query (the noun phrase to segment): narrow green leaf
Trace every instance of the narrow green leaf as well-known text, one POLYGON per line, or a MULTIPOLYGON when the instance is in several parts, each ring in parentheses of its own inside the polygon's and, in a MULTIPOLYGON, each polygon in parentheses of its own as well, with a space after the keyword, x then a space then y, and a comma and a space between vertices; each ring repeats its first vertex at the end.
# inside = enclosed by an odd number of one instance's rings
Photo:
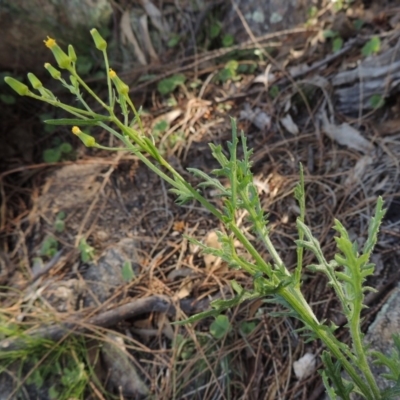
POLYGON ((192 324, 195 322, 199 321, 208 317, 216 316, 221 312, 218 310, 208 310, 194 315, 186 319, 185 320, 172 322, 173 325, 181 325, 192 324))
POLYGON ((67 119, 69 118, 61 119, 51 119, 43 121, 47 124, 52 125, 69 125, 76 126, 91 126, 96 125, 100 122, 107 121, 109 121, 109 117, 103 117, 105 118, 87 119, 67 119))

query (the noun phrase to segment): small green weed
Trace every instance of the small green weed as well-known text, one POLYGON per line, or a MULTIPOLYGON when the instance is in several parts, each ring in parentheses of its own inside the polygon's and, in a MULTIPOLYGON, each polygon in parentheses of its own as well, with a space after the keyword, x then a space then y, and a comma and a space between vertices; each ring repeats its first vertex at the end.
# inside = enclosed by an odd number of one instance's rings
POLYGON ((229 80, 239 80, 240 78, 237 73, 239 65, 239 63, 235 60, 231 60, 226 63, 226 64, 224 68, 220 71, 218 73, 215 77, 215 81, 220 82, 225 82, 229 80))
POLYGON ((56 219, 54 223, 54 229, 59 233, 63 232, 65 228, 65 216, 66 218, 65 212, 62 211, 57 214, 56 219))
POLYGON ((323 33, 325 38, 330 39, 332 39, 332 52, 334 52, 334 53, 340 50, 343 46, 343 39, 340 37, 338 32, 330 30, 325 30, 323 33))
POLYGON ((249 322, 245 321, 240 324, 240 332, 246 336, 252 333, 256 327, 257 326, 256 322, 253 321, 249 322))
POLYGON ((53 163, 68 159, 68 157, 72 155, 74 151, 73 152, 73 148, 71 144, 66 142, 63 142, 57 146, 43 151, 43 161, 47 163, 53 163))
POLYGON ((371 105, 373 109, 378 109, 384 106, 385 102, 384 98, 382 95, 376 94, 372 96, 371 97, 369 100, 371 105))
POLYGON ((364 45, 361 51, 362 55, 368 57, 366 56, 370 56, 379 52, 381 48, 381 41, 379 37, 375 36, 374 36, 364 45))
POLYGON ((231 329, 231 325, 227 316, 223 315, 218 315, 215 320, 210 326, 210 332, 216 339, 220 339, 227 335, 231 329))
POLYGON ((181 40, 181 36, 177 34, 172 34, 169 39, 167 43, 167 45, 169 48, 173 48, 177 46, 179 44, 181 40))
POLYGON ((127 260, 123 263, 121 273, 122 273, 122 277, 125 282, 130 282, 135 278, 135 274, 133 270, 131 262, 128 260, 127 260))
POLYGON ((17 384, 12 398, 21 398, 26 391, 23 385, 33 386, 32 390, 38 393, 46 392, 49 398, 56 400, 83 399, 93 373, 81 360, 87 360, 88 356, 84 339, 71 336, 63 342, 56 345, 51 341, 26 335, 17 324, 10 323, 6 315, 0 314, 0 338, 17 337, 24 341, 26 345, 22 350, 0 351, 0 373, 4 371, 14 371, 17 384), (50 386, 47 382, 57 382, 50 386))
POLYGON ((57 253, 59 244, 57 240, 52 236, 47 236, 43 242, 40 251, 40 255, 42 256, 46 256, 50 258, 54 256, 57 253))
POLYGON ((81 256, 81 261, 84 263, 91 261, 94 257, 94 251, 95 249, 87 243, 85 238, 82 238, 79 243, 79 248, 81 256))
POLYGON ((186 79, 186 77, 182 74, 177 74, 167 78, 166 78, 160 81, 157 86, 157 89, 161 95, 166 95, 171 93, 174 92, 177 87, 185 83, 186 79))
POLYGON ((167 121, 165 120, 160 120, 154 125, 153 129, 152 134, 155 138, 159 138, 169 127, 169 125, 167 121))
MULTIPOLYGON (((177 323, 184 324, 195 322, 206 317, 215 317, 211 332, 219 338, 229 332, 230 326, 223 312, 248 300, 263 299, 282 306, 284 310, 275 316, 288 316, 298 319, 303 325, 301 331, 308 340, 320 340, 326 349, 321 357, 324 365, 323 380, 330 399, 340 398, 350 400, 350 393, 356 393, 368 400, 396 399, 400 389, 400 383, 396 373, 400 368, 399 359, 385 357, 379 353, 371 353, 361 331, 361 314, 365 293, 372 289, 365 285, 366 279, 374 273, 374 265, 370 261, 384 213, 382 198, 378 198, 374 216, 370 220, 365 244, 359 249, 356 242, 352 242, 349 233, 338 220, 334 223, 336 251, 334 259, 326 259, 319 241, 306 224, 306 211, 304 173, 300 164, 300 181, 294 192, 300 212, 296 222, 299 239, 295 241, 297 257, 296 267, 292 272, 284 262, 271 240, 268 218, 264 211, 253 179, 251 159, 252 151, 248 148, 246 136, 242 133, 238 135, 235 122, 232 120, 232 140, 227 143, 227 152, 219 145, 210 144, 211 153, 220 166, 209 175, 195 168, 187 168, 189 172, 201 182, 195 188, 162 156, 153 139, 145 134, 140 116, 129 96, 129 88, 109 66, 106 42, 94 28, 91 32, 96 48, 103 54, 107 75, 108 99, 102 100, 79 75, 76 68, 76 56, 71 44, 67 54, 59 47, 54 39, 49 38, 44 42, 52 52, 59 67, 69 72, 72 78, 67 83, 61 76, 61 72, 49 64, 44 65, 50 74, 78 98, 83 108, 74 107, 59 101, 32 73, 28 75, 34 92, 26 85, 8 76, 4 80, 20 95, 36 99, 60 108, 71 114, 73 118, 46 121, 51 124, 72 126, 72 131, 86 146, 111 151, 129 150, 148 167, 171 186, 171 192, 176 195, 178 204, 196 201, 224 226, 223 230, 217 233, 221 248, 217 249, 190 238, 203 252, 220 258, 231 267, 245 271, 252 281, 252 288, 245 288, 231 280, 231 285, 236 295, 231 299, 213 301, 209 310, 177 323), (327 321, 319 320, 302 292, 305 267, 310 271, 324 274, 335 293, 345 318, 350 341, 348 345, 335 336, 336 325, 327 321), (99 144, 94 136, 81 130, 89 126, 98 126, 120 140, 123 146, 110 148, 99 144), (371 370, 368 356, 388 367, 393 373, 383 375, 392 385, 389 391, 381 391, 371 370), (270 262, 261 255, 248 235, 248 230, 269 253, 270 262), (204 189, 211 189, 218 193, 223 205, 219 206, 202 193, 204 189), (81 90, 87 92, 97 103, 102 112, 95 112, 83 98, 81 90), (313 255, 316 262, 307 265, 304 261, 305 250, 313 255), (237 215, 246 215, 249 228, 244 231, 237 215), (238 253, 238 242, 247 256, 238 253), (346 372, 349 378, 343 379, 342 371, 346 372), (238 158, 238 147, 243 158, 238 158)), ((87 260, 93 255, 93 250, 82 240, 80 246, 82 256, 87 260)), ((185 81, 181 78, 177 81, 169 82, 164 89, 164 93, 169 93, 185 81)), ((232 63, 228 69, 232 75, 236 73, 237 65, 232 63)), ((225 357, 220 363, 221 371, 225 370, 228 361, 225 357)), ((378 47, 375 40, 368 52, 376 52, 378 47)))

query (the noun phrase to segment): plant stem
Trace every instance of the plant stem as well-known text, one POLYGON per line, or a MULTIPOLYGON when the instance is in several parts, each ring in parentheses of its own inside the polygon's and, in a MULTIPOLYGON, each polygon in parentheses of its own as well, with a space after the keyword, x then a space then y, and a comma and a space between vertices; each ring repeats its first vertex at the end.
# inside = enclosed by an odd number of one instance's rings
POLYGON ((361 324, 361 320, 360 315, 361 315, 362 301, 353 303, 355 307, 352 314, 352 318, 348 322, 353 344, 354 350, 360 370, 362 371, 370 387, 370 391, 374 394, 374 398, 379 398, 379 394, 380 392, 368 363, 365 351, 365 347, 363 346, 361 332, 360 328, 361 324))
MULTIPOLYGON (((279 294, 285 299, 292 309, 296 311, 302 320, 310 330, 314 332, 317 336, 325 345, 329 350, 338 360, 360 390, 368 400, 376 400, 380 398, 379 389, 375 391, 364 382, 359 373, 349 361, 340 349, 338 341, 333 334, 326 330, 319 322, 299 289, 294 287, 285 287, 279 290, 279 294)), ((376 383, 374 381, 376 389, 376 383)))

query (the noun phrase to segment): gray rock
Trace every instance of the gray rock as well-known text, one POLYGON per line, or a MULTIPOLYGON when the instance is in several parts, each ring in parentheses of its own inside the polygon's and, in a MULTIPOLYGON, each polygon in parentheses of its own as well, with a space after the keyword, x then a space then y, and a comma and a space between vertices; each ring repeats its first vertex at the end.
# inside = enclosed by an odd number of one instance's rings
POLYGON ((88 269, 82 274, 89 289, 89 293, 86 297, 84 304, 86 306, 95 306, 106 301, 110 297, 112 296, 116 289, 125 283, 122 274, 122 267, 126 260, 130 262, 135 273, 137 276, 138 270, 137 257, 135 241, 127 238, 122 240, 117 244, 106 250, 97 262, 90 262, 88 269))

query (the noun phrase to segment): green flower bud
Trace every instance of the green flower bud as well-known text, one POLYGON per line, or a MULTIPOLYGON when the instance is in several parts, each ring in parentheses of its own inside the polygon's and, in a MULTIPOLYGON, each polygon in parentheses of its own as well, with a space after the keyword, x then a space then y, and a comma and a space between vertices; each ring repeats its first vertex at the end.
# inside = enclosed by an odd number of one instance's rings
POLYGON ((44 66, 48 71, 52 77, 53 78, 57 80, 59 80, 61 77, 61 72, 55 68, 50 64, 49 63, 45 63, 44 66))
POLYGON ((107 42, 105 41, 97 30, 98 29, 92 29, 90 32, 94 41, 95 45, 97 49, 102 51, 106 50, 107 46, 107 42))
POLYGON ((68 55, 71 60, 71 61, 75 63, 77 61, 77 57, 73 46, 70 44, 68 47, 68 55))
POLYGON ((12 89, 20 95, 23 96, 25 96, 31 93, 29 89, 26 85, 11 77, 5 77, 4 80, 12 89))
POLYGON ((109 75, 114 84, 116 88, 118 93, 121 95, 128 95, 129 91, 129 86, 124 83, 117 75, 114 70, 110 69, 109 71, 109 75))
POLYGON ((96 141, 95 138, 81 131, 79 127, 75 126, 72 129, 72 133, 76 135, 84 144, 87 147, 93 147, 96 145, 96 141))
POLYGON ((36 89, 42 88, 43 86, 40 80, 32 73, 28 73, 28 78, 33 88, 36 89))
POLYGON ((63 69, 70 69, 72 60, 71 59, 57 44, 55 40, 49 37, 48 38, 48 39, 44 41, 45 45, 51 50, 57 62, 59 67, 63 69))

